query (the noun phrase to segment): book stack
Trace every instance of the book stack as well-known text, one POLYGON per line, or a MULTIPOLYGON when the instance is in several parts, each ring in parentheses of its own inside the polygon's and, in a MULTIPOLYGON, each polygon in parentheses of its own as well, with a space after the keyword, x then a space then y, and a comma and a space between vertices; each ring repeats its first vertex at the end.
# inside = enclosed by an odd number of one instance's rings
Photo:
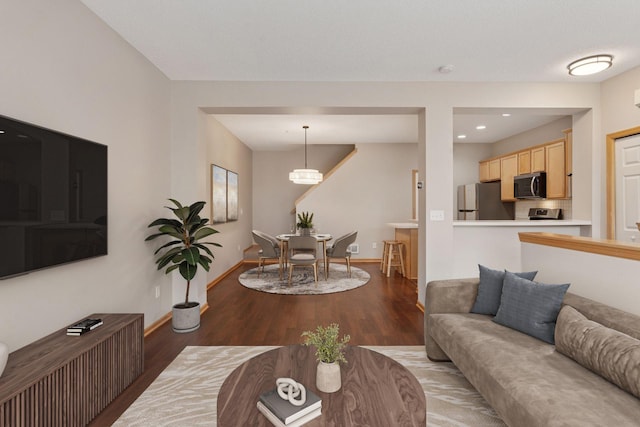
POLYGON ((303 425, 315 418, 321 415, 321 398, 307 388, 306 390, 306 402, 301 406, 295 406, 287 400, 282 399, 278 394, 277 389, 273 389, 260 395, 257 405, 258 410, 276 427, 298 427, 303 425))
POLYGON ((100 319, 87 318, 83 320, 72 325, 67 328, 67 336, 79 336, 84 334, 98 327, 103 324, 102 320, 100 319))

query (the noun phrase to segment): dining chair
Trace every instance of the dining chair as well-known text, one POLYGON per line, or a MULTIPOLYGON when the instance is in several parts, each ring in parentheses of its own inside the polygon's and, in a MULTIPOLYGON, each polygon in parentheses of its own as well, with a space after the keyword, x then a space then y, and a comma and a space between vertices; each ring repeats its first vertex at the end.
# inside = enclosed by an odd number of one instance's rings
POLYGON ((282 265, 281 250, 276 239, 266 233, 257 230, 253 230, 252 233, 254 240, 261 248, 258 253, 259 258, 258 261, 258 277, 260 277, 260 271, 264 272, 264 264, 266 260, 273 259, 277 259, 279 266, 279 276, 281 280, 283 271, 282 265))
POLYGON ((291 284, 293 268, 296 266, 306 267, 313 266, 314 274, 314 279, 317 285, 318 278, 317 267, 318 260, 317 255, 317 245, 318 243, 315 237, 311 236, 291 236, 288 241, 288 258, 289 268, 288 283, 291 284))
POLYGON ((353 243, 354 243, 357 237, 357 230, 336 238, 332 246, 326 248, 327 266, 325 278, 329 276, 330 264, 332 258, 344 258, 346 261, 348 277, 351 277, 351 268, 350 264, 351 252, 348 247, 353 243))

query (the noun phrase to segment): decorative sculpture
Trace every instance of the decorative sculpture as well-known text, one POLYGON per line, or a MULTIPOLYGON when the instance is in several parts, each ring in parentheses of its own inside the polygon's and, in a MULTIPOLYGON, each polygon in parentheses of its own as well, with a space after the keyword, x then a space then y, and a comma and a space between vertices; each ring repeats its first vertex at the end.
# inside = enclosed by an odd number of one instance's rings
POLYGON ((278 395, 283 399, 288 401, 295 406, 302 406, 306 401, 306 391, 305 387, 301 384, 290 378, 278 378, 276 381, 278 395))

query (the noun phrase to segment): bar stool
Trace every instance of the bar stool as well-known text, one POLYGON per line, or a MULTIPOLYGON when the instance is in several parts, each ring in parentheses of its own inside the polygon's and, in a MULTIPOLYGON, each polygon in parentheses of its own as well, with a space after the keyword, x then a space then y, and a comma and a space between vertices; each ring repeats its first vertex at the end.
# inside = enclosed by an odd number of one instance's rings
POLYGON ((404 243, 397 240, 386 240, 382 242, 384 243, 381 267, 382 273, 389 277, 391 272, 391 267, 400 267, 403 278, 406 276, 403 255, 403 249, 404 243))

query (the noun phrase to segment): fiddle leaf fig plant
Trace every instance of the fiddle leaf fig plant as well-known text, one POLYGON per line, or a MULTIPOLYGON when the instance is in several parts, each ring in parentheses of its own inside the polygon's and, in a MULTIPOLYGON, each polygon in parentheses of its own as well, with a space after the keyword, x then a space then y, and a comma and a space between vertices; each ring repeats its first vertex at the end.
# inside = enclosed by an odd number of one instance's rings
POLYGON ((342 362, 347 363, 344 353, 345 348, 350 339, 350 335, 343 335, 342 339, 339 339, 339 324, 333 323, 326 327, 318 326, 315 331, 306 331, 301 334, 304 339, 304 345, 311 345, 315 346, 317 360, 326 363, 342 362))
POLYGON ((199 201, 185 207, 179 202, 173 199, 169 199, 176 207, 164 206, 171 210, 176 218, 158 218, 147 227, 158 227, 158 232, 147 237, 144 241, 150 241, 162 236, 170 237, 172 239, 158 248, 153 254, 158 256, 156 262, 158 271, 165 268, 165 275, 177 269, 186 281, 186 290, 184 306, 188 306, 189 300, 190 281, 195 277, 199 265, 209 272, 210 265, 214 258, 214 254, 206 245, 222 247, 219 243, 205 242, 201 240, 219 232, 208 226, 209 218, 200 218, 199 214, 205 205, 205 201, 199 201))
POLYGON ((306 228, 313 228, 313 213, 306 212, 302 212, 297 214, 298 220, 297 227, 301 229, 306 228))

